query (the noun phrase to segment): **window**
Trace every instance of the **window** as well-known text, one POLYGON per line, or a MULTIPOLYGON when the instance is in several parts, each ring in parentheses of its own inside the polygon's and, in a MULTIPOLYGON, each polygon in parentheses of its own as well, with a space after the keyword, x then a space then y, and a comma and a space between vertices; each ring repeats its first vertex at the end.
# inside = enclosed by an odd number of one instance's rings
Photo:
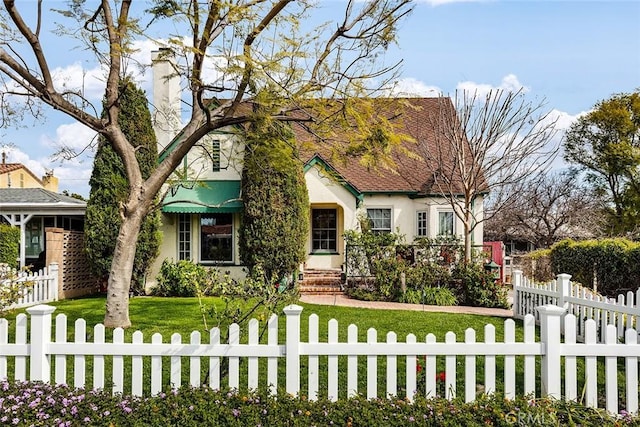
POLYGON ((367 209, 367 215, 370 221, 371 229, 374 233, 391 233, 391 209, 387 208, 375 208, 373 209, 367 209))
POLYGON ((450 211, 447 212, 439 212, 438 216, 439 220, 438 231, 438 235, 445 235, 454 236, 454 213, 450 211))
POLYGON ((420 237, 427 237, 428 235, 428 219, 427 212, 425 211, 420 211, 418 212, 417 213, 417 236, 420 237))
POLYGON ((178 220, 178 260, 191 260, 191 216, 188 214, 180 214, 178 220))
POLYGON ((215 139, 212 143, 211 159, 212 161, 212 171, 217 172, 221 170, 221 165, 220 161, 221 157, 221 148, 220 141, 215 139))
POLYGON ((312 252, 337 252, 337 211, 334 209, 312 209, 312 252))
POLYGON ((200 244, 201 248, 200 259, 201 262, 233 262, 233 227, 232 214, 226 213, 220 214, 206 214, 201 216, 200 223, 200 244))

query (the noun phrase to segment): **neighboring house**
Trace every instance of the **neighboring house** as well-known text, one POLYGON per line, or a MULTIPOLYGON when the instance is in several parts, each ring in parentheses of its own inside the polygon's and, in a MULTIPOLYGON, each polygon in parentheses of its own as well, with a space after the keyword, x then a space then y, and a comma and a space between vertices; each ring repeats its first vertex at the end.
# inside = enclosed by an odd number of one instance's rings
MULTIPOLYGON (((386 99, 379 101, 388 109, 392 109, 400 132, 411 136, 416 142, 405 144, 415 155, 397 154, 395 158, 398 169, 394 172, 380 168, 374 169, 363 166, 357 157, 333 161, 330 149, 316 141, 299 126, 293 126, 297 139, 305 148, 301 151, 310 204, 310 230, 306 243, 308 257, 301 267, 305 271, 316 269, 341 271, 345 262, 345 243, 343 235, 346 230, 359 229, 361 218, 368 217, 374 230, 381 232, 400 232, 409 243, 416 237, 434 238, 440 235, 461 235, 463 228, 448 201, 437 194, 430 185, 436 172, 428 169, 425 162, 415 154, 434 143, 427 125, 430 119, 441 113, 442 104, 451 107, 449 98, 414 98, 400 101, 386 99)), ((243 145, 235 133, 222 131, 209 134, 187 156, 184 164, 196 178, 189 184, 170 188, 162 202, 163 241, 160 254, 150 278, 150 285, 164 259, 189 259, 202 265, 223 266, 225 270, 239 271, 242 266, 238 249, 238 232, 242 202, 240 191, 243 145)), ((178 84, 168 61, 158 57, 154 55, 154 86, 155 126, 161 158, 173 149, 169 142, 179 131, 176 117, 180 117, 178 84)), ((479 223, 473 234, 473 244, 482 245, 483 225, 479 223)), ((474 201, 475 215, 481 219, 483 210, 483 194, 474 201)))
POLYGON ((54 192, 58 192, 58 179, 54 176, 52 172, 47 172, 41 179, 37 177, 25 166, 19 163, 6 163, 6 153, 2 152, 2 160, 0 164, 0 188, 42 188, 54 192))
POLYGON ((83 231, 86 202, 57 193, 57 179, 51 173, 39 180, 28 168, 18 163, 6 163, 6 158, 3 152, 0 168, 0 221, 19 227, 21 231, 20 258, 19 266, 32 265, 37 269, 44 266, 46 255, 46 242, 45 229, 49 227, 66 230, 83 231))

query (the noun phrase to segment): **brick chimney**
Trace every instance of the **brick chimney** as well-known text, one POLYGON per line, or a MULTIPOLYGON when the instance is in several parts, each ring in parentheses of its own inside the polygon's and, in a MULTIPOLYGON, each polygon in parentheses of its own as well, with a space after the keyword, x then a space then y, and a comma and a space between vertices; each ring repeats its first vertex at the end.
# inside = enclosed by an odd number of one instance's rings
POLYGON ((180 77, 175 67, 175 57, 171 49, 165 48, 161 48, 152 52, 153 90, 153 105, 155 109, 152 112, 152 116, 154 129, 158 143, 158 151, 163 150, 181 129, 181 98, 180 77))

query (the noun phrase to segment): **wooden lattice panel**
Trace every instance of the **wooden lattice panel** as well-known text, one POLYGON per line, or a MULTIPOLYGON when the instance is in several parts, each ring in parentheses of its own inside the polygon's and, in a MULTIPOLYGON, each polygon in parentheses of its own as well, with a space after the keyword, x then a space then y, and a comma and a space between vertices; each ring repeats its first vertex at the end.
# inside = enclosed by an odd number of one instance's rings
POLYGON ((78 296, 97 292, 97 283, 95 278, 91 275, 88 261, 83 249, 83 233, 81 232, 64 230, 62 265, 62 287, 65 297, 78 296))

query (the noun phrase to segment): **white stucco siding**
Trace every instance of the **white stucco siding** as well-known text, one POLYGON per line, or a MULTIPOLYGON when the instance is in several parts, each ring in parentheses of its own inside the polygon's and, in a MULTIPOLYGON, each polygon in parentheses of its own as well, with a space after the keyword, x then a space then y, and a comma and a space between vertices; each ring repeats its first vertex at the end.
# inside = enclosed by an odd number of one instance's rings
POLYGON ((175 261, 177 258, 177 215, 161 214, 161 225, 159 231, 162 237, 159 249, 159 255, 155 260, 147 275, 146 286, 147 290, 156 285, 156 277, 160 270, 162 264, 165 259, 171 259, 175 261))
POLYGON ((241 180, 244 145, 237 137, 223 133, 214 133, 206 136, 195 146, 192 148, 186 157, 190 175, 190 179, 207 180, 220 180, 224 181, 241 180), (214 141, 220 142, 220 149, 219 158, 220 170, 214 171, 212 158, 214 141))
MULTIPOLYGON (((428 221, 427 230, 427 237, 436 238, 439 232, 439 212, 453 212, 453 208, 446 199, 433 197, 412 199, 405 195, 367 195, 361 206, 362 213, 366 214, 367 209, 383 208, 392 209, 392 222, 391 227, 393 232, 397 232, 405 236, 406 242, 412 242, 418 234, 418 227, 417 220, 418 212, 426 212, 428 221)), ((462 239, 464 232, 463 222, 454 214, 454 234, 462 239)), ((473 235, 473 244, 478 245, 482 244, 483 228, 481 223, 476 226, 473 235)), ((478 221, 482 221, 483 205, 483 198, 479 197, 474 205, 475 210, 478 221)))
POLYGON ((305 268, 315 268, 319 269, 332 268, 340 268, 344 260, 344 254, 345 246, 343 236, 345 229, 355 228, 357 224, 356 211, 356 197, 340 183, 324 173, 318 166, 314 166, 305 173, 305 178, 309 196, 310 209, 328 208, 337 210, 337 254, 312 254, 312 229, 307 240, 307 251, 309 255, 305 263, 305 268))

